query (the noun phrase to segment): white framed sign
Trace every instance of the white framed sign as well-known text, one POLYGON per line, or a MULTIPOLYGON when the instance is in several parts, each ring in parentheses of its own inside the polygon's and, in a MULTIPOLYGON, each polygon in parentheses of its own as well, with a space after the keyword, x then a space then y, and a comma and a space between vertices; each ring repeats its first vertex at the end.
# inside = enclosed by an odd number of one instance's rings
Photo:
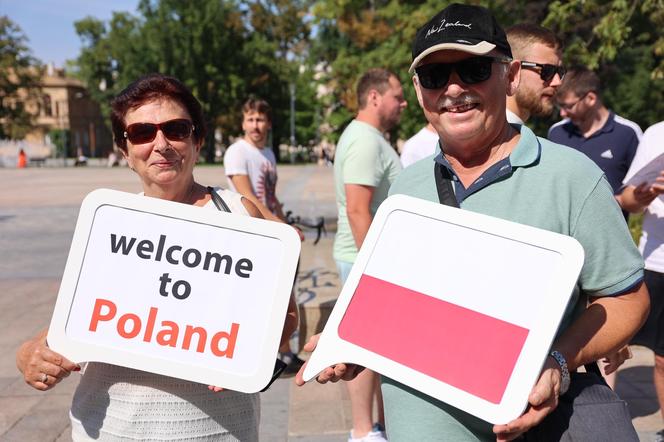
POLYGON ((355 363, 369 368, 492 423, 504 424, 519 416, 525 410, 528 396, 538 377, 571 295, 583 263, 584 255, 581 245, 570 237, 500 219, 402 195, 388 197, 379 208, 351 271, 304 373, 304 380, 310 380, 326 367, 341 362, 355 363))
POLYGON ((48 345, 74 362, 105 362, 244 392, 259 392, 269 381, 273 371, 300 250, 300 240, 293 228, 284 224, 117 191, 101 189, 90 192, 82 204, 48 334, 48 345))

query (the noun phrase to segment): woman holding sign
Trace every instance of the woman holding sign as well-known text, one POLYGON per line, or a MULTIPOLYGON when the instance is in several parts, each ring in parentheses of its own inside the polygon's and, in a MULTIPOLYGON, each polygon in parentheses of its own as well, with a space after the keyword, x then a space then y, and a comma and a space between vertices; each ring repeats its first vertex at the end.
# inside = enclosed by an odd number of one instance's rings
MULTIPOLYGON (((74 397, 70 413, 73 440, 138 439, 163 440, 258 440, 259 412, 259 394, 246 394, 137 370, 103 363, 88 363, 74 397)), ((114 139, 130 167, 141 179, 144 195, 201 207, 210 210, 224 210, 255 217, 262 218, 255 205, 237 193, 203 186, 194 180, 193 170, 206 134, 206 128, 200 103, 184 85, 174 78, 155 73, 141 78, 126 88, 111 102, 114 139)), ((17 365, 29 385, 39 390, 48 390, 72 372, 82 370, 79 366, 47 347, 45 331, 20 347, 17 353, 17 365)), ((291 297, 281 340, 285 342, 297 326, 297 310, 291 297)))

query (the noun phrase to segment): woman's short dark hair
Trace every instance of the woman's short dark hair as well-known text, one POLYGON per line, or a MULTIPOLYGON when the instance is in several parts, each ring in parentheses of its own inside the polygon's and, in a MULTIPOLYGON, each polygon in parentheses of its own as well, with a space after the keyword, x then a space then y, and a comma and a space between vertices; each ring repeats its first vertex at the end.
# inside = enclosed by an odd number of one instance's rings
POLYGON ((114 141, 122 149, 126 151, 127 147, 124 132, 126 128, 125 117, 128 112, 150 101, 158 99, 171 99, 182 105, 190 115, 195 129, 192 135, 197 144, 206 138, 207 129, 201 105, 186 86, 174 77, 154 73, 143 76, 132 83, 117 95, 111 102, 111 119, 114 141))

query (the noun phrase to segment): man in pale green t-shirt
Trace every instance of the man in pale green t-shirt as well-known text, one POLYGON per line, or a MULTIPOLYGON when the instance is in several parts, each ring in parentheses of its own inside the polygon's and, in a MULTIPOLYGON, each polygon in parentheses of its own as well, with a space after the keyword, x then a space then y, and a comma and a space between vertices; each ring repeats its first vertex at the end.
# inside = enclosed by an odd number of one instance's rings
MULTIPOLYGON (((382 134, 398 124, 402 111, 406 106, 400 81, 393 73, 383 69, 371 69, 360 78, 357 88, 359 109, 356 117, 345 129, 336 147, 334 166, 335 188, 338 213, 338 225, 333 251, 342 284, 346 279, 378 207, 387 196, 389 188, 401 169, 398 155, 382 134)), ((382 401, 379 400, 379 425, 373 425, 372 412, 374 395, 379 391, 376 374, 366 369, 361 375, 347 385, 350 398, 353 423, 349 441, 369 440, 379 442, 384 440, 382 412, 382 401)))

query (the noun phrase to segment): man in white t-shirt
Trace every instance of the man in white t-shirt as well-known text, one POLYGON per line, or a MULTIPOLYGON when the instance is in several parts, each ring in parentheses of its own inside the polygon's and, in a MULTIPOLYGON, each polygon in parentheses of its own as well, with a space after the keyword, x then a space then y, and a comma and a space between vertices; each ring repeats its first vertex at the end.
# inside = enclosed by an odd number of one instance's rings
MULTIPOLYGON (((229 147, 224 156, 224 167, 230 189, 239 193, 254 203, 265 219, 281 222, 285 222, 286 218, 282 210, 282 206, 276 195, 277 174, 276 165, 276 158, 273 151, 267 144, 268 135, 271 128, 271 108, 265 100, 254 98, 249 98, 242 107, 243 118, 242 125, 244 136, 229 147)), ((279 348, 281 360, 290 366, 288 370, 297 370, 304 362, 292 352, 288 343, 279 348)), ((302 241, 304 238, 302 232, 296 229, 302 241)))
POLYGON ((276 167, 276 158, 273 151, 267 144, 267 140, 271 126, 271 108, 265 100, 250 98, 244 104, 242 108, 243 115, 242 128, 244 132, 244 136, 229 147, 224 156, 224 167, 230 188, 253 202, 261 212, 264 218, 279 221, 286 221, 281 205, 276 195, 277 174, 276 167))
POLYGON ((407 167, 412 164, 421 159, 429 156, 434 153, 438 143, 439 137, 432 125, 428 124, 413 136, 406 141, 403 147, 400 157, 400 161, 403 168, 407 167))
MULTIPOLYGON (((627 185, 616 198, 623 209, 633 213, 644 213, 641 237, 639 247, 645 261, 645 273, 644 280, 650 294, 651 304, 650 314, 645 324, 632 340, 631 344, 644 345, 655 352, 654 383, 663 418, 664 416, 664 225, 661 221, 664 217, 664 201, 657 197, 664 193, 664 170, 654 182, 645 182, 638 185, 627 185)), ((625 184, 641 169, 653 160, 664 153, 664 120, 652 126, 646 130, 639 144, 634 158, 624 180, 625 184)), ((664 442, 664 429, 658 432, 655 441, 664 442)))

